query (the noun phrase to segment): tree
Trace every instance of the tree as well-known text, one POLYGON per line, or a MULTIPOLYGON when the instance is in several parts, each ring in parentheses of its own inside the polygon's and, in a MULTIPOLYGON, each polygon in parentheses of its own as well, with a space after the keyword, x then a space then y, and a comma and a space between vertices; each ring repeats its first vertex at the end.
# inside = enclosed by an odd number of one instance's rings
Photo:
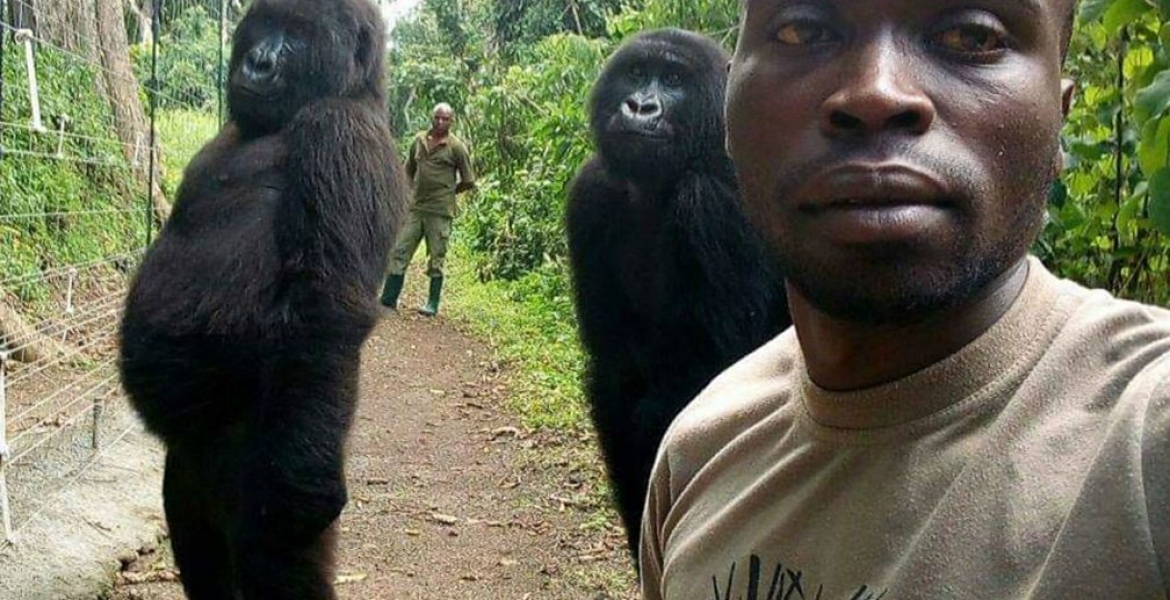
MULTIPOLYGON (((103 94, 108 100, 114 119, 115 130, 128 161, 140 146, 153 144, 150 128, 140 102, 138 81, 134 74, 129 57, 129 45, 122 13, 122 0, 96 0, 93 19, 96 25, 100 63, 102 67, 100 81, 103 94)), ((159 184, 160 164, 157 143, 149 147, 151 159, 132 162, 135 175, 143 182, 151 181, 150 194, 155 216, 161 223, 170 215, 170 205, 165 197, 159 184)))
POLYGON ((154 29, 153 25, 154 11, 154 0, 125 0, 125 6, 135 19, 137 36, 137 43, 149 45, 154 44, 154 29))

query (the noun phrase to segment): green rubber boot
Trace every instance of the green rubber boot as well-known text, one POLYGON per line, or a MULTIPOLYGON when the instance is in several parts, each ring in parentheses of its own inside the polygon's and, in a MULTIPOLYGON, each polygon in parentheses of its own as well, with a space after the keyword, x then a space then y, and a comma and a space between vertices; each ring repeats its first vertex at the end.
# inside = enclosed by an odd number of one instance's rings
POLYGON ((398 298, 403 288, 405 276, 404 274, 390 274, 386 278, 380 300, 381 304, 396 311, 398 298))
POLYGON ((419 308, 418 312, 426 316, 435 316, 438 311, 443 280, 442 276, 430 278, 429 295, 427 304, 419 308))

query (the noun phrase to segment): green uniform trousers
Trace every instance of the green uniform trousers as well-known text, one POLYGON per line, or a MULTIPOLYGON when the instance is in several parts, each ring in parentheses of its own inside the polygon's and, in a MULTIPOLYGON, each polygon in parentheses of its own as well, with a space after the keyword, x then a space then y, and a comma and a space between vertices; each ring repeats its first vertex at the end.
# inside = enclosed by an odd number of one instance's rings
POLYGON ((400 275, 404 274, 421 240, 425 237, 428 256, 427 276, 432 277, 442 277, 452 226, 452 218, 435 214, 412 211, 408 211, 407 219, 400 231, 390 258, 389 275, 400 275))

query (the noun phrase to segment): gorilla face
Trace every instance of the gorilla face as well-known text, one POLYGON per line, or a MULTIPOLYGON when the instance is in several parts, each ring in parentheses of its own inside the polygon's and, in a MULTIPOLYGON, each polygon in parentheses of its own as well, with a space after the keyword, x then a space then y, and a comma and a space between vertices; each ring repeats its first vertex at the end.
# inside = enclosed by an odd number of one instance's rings
POLYGON ((599 151, 610 170, 641 180, 673 177, 690 162, 701 159, 708 148, 722 148, 722 96, 726 83, 726 53, 714 43, 700 36, 676 30, 666 30, 638 36, 626 44, 611 58, 594 89, 590 107, 591 128, 599 151))
POLYGON ((246 134, 261 135, 280 129, 308 102, 321 98, 350 96, 369 91, 380 97, 382 48, 375 48, 372 40, 380 39, 381 20, 363 4, 346 0, 257 0, 241 23, 234 38, 230 66, 228 102, 232 117, 246 134))

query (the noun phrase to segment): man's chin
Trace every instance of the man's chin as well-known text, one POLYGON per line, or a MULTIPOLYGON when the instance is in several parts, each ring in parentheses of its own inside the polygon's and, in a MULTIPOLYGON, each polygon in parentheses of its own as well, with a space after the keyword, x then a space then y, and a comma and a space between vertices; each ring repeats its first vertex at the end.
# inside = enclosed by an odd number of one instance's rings
POLYGON ((936 266, 932 268, 914 268, 908 265, 883 269, 874 267, 867 270, 826 268, 809 263, 786 270, 790 285, 820 312, 833 318, 859 324, 885 326, 902 326, 926 321, 937 315, 961 306, 975 297, 1002 271, 1000 261, 988 261, 982 264, 936 266), (850 277, 831 277, 826 273, 850 273, 850 277))
POLYGON ((844 290, 804 289, 798 284, 793 284, 819 312, 841 321, 874 326, 905 326, 929 320, 933 316, 959 305, 965 297, 962 293, 939 294, 929 290, 902 290, 868 293, 864 290, 844 290))

